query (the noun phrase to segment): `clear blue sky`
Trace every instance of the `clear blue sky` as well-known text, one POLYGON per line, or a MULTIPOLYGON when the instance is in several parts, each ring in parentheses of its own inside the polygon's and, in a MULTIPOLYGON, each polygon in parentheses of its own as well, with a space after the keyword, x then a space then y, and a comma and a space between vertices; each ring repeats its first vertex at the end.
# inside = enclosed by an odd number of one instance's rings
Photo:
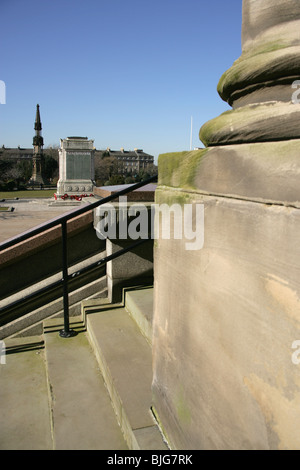
POLYGON ((0 79, 6 83, 6 104, 0 104, 0 144, 9 147, 31 147, 36 104, 40 104, 45 147, 59 143, 59 139, 74 135, 85 136, 95 140, 96 148, 128 149, 140 148, 156 157, 161 153, 185 150, 190 148, 191 115, 193 119, 193 147, 203 146, 198 137, 200 126, 229 108, 221 99, 215 89, 221 76, 241 54, 241 26, 242 0, 11 0, 0 0, 0 79))

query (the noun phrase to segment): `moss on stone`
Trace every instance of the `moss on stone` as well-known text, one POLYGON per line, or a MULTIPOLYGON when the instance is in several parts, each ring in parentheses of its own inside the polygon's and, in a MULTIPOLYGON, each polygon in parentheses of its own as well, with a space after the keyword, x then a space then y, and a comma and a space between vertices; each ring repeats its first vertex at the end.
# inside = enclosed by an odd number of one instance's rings
POLYGON ((286 42, 277 40, 275 41, 262 42, 254 47, 252 47, 248 50, 242 53, 241 59, 245 60, 245 59, 259 55, 284 49, 290 46, 291 45, 286 42))
POLYGON ((184 188, 195 188, 194 180, 195 180, 196 173, 202 158, 209 149, 202 149, 198 150, 164 154, 159 156, 158 163, 159 185, 184 188))
POLYGON ((214 136, 219 133, 222 129, 227 127, 230 120, 236 118, 236 112, 241 110, 231 110, 223 113, 219 116, 209 121, 202 126, 199 133, 199 137, 205 146, 209 146, 214 140, 214 136))
POLYGON ((178 420, 183 424, 190 424, 191 420, 191 412, 189 407, 186 401, 184 391, 182 386, 176 396, 176 399, 175 404, 178 420))
POLYGON ((287 69, 285 61, 287 56, 289 56, 289 48, 287 44, 279 41, 260 44, 258 47, 242 53, 241 57, 234 62, 231 68, 224 72, 219 81, 217 88, 218 93, 224 101, 228 101, 231 94, 234 90, 253 84, 259 83, 265 80, 272 80, 282 76, 288 71, 289 75, 292 71, 287 69))
POLYGON ((267 102, 260 104, 250 104, 243 107, 228 111, 209 121, 202 126, 199 133, 200 140, 208 147, 219 145, 239 143, 259 142, 285 139, 288 138, 299 138, 299 130, 295 123, 298 119, 300 114, 298 108, 292 104, 288 103, 272 102, 267 102))
POLYGON ((182 206, 185 204, 189 204, 191 201, 191 195, 185 192, 180 191, 168 190, 170 191, 163 189, 164 190, 157 189, 156 191, 155 198, 155 202, 158 204, 166 204, 170 206, 174 204, 178 204, 182 206))

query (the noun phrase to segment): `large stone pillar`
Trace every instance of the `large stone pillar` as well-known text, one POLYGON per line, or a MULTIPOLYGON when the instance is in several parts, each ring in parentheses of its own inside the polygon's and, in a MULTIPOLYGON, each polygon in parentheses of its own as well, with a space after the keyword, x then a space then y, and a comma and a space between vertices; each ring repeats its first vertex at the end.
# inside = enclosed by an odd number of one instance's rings
POLYGON ((221 78, 218 87, 219 95, 233 107, 233 111, 227 112, 203 126, 200 133, 200 139, 208 146, 236 144, 252 142, 264 142, 288 140, 300 137, 300 129, 298 123, 300 112, 300 106, 295 106, 292 100, 293 90, 292 85, 300 76, 300 7, 299 2, 292 0, 285 0, 278 2, 271 0, 249 0, 243 2, 242 55, 221 78))
POLYGON ((298 239, 300 228, 300 107, 297 97, 297 81, 300 77, 300 4, 297 0, 243 0, 242 55, 221 78, 218 85, 218 94, 232 106, 231 110, 206 123, 200 130, 200 137, 206 148, 199 151, 160 155, 158 162, 159 180, 156 203, 204 204, 204 245, 199 251, 186 251, 185 240, 160 238, 155 242, 154 263, 155 290, 153 330, 153 408, 172 448, 183 449, 300 449, 298 426, 300 419, 300 365, 296 348, 300 337, 300 250, 298 239))
POLYGON ((214 157, 209 164, 218 164, 215 170, 219 172, 217 185, 215 179, 209 177, 205 188, 229 191, 235 195, 259 199, 284 201, 292 203, 299 200, 298 163, 298 140, 300 136, 300 106, 298 102, 300 79, 300 3, 294 0, 285 0, 278 2, 271 0, 245 0, 243 4, 242 55, 221 78, 218 85, 218 91, 221 97, 231 105, 233 109, 206 123, 200 130, 200 138, 207 148, 215 147, 214 157), (243 159, 236 164, 237 157, 243 159), (222 185, 220 177, 226 186, 222 185))

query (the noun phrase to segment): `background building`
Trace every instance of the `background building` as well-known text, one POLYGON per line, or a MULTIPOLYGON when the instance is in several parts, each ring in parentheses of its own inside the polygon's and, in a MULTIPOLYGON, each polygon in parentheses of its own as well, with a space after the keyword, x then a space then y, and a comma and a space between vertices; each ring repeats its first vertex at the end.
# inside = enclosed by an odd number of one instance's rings
POLYGON ((146 153, 141 149, 134 149, 133 151, 129 150, 125 150, 122 147, 119 151, 117 150, 112 150, 108 147, 107 150, 98 152, 98 154, 102 153, 102 157, 105 156, 113 157, 117 160, 118 164, 118 173, 125 175, 128 173, 138 173, 143 170, 146 171, 149 166, 154 164, 154 157, 146 153))

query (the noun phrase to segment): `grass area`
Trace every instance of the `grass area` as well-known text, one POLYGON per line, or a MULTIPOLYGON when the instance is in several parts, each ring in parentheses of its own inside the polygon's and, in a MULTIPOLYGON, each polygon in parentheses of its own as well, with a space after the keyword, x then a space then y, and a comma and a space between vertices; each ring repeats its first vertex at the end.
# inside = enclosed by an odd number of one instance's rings
POLYGON ((0 205, 0 212, 7 211, 8 211, 9 207, 1 207, 0 205))
POLYGON ((56 192, 56 189, 52 189, 50 190, 34 190, 14 191, 0 192, 0 200, 3 199, 15 199, 13 198, 27 199, 34 198, 32 199, 39 198, 49 198, 53 197, 55 192, 56 192))

